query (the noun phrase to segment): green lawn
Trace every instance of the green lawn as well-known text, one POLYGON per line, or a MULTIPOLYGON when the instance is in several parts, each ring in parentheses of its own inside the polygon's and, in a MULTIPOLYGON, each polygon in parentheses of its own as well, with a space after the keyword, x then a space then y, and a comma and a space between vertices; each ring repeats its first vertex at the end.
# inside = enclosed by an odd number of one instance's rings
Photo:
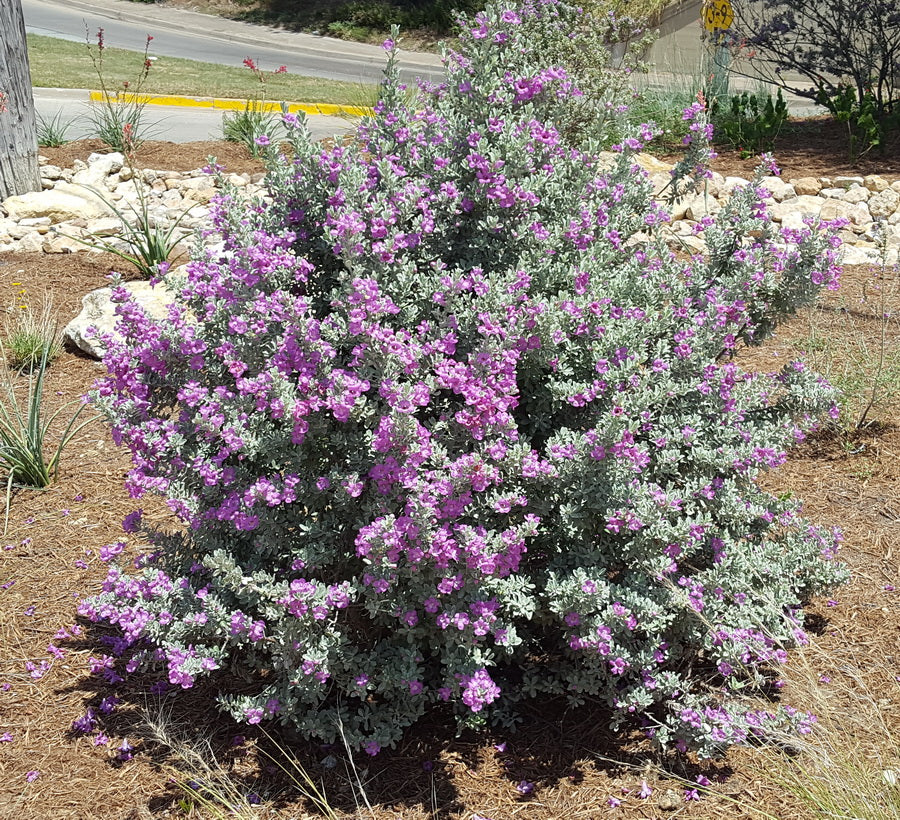
MULTIPOLYGON (((375 99, 375 86, 335 81, 289 74, 270 75, 264 88, 250 70, 242 65, 224 66, 181 58, 157 57, 141 91, 148 93, 243 99, 264 97, 268 100, 309 103, 330 103, 354 105, 372 105, 375 99)), ((27 34, 32 81, 34 87, 52 87, 100 89, 100 81, 85 44, 39 35, 27 34)), ((103 52, 103 72, 107 87, 112 92, 121 90, 123 81, 129 81, 133 91, 143 63, 143 55, 137 52, 106 47, 103 52)), ((277 67, 262 65, 262 69, 269 70, 277 67)))

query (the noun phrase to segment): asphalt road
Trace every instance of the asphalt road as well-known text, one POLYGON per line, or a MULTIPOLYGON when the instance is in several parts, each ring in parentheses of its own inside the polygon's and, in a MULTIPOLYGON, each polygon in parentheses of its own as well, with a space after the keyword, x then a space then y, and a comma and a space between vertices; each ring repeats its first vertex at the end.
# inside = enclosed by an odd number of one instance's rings
MULTIPOLYGON (((121 0, 21 0, 27 31, 70 40, 84 42, 88 31, 93 42, 99 27, 103 27, 107 46, 142 51, 148 34, 153 36, 151 55, 184 57, 224 65, 239 66, 248 55, 266 69, 286 65, 289 72, 301 75, 353 82, 376 82, 380 79, 386 60, 380 47, 241 23, 207 15, 149 4, 138 4, 121 0)), ((409 81, 419 76, 435 81, 441 77, 440 58, 434 54, 401 53, 401 74, 409 81)))

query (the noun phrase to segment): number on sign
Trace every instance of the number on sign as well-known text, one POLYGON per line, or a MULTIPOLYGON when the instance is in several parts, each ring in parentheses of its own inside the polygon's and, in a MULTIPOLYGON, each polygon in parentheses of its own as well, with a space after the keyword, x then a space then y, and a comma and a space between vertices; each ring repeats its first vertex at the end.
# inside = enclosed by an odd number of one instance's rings
POLYGON ((707 31, 713 32, 726 30, 730 28, 734 18, 733 8, 728 0, 706 0, 703 6, 702 13, 702 21, 707 31))

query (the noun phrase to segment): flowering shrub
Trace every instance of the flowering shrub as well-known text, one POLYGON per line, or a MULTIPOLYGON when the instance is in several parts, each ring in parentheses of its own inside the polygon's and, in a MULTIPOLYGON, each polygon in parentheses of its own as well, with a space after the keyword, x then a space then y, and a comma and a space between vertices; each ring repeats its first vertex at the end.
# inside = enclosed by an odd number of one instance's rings
MULTIPOLYGON (((833 559, 838 537, 803 520, 797 501, 773 498, 754 483, 759 471, 776 466, 832 400, 830 388, 796 362, 773 374, 745 373, 731 356, 741 345, 760 343, 780 319, 836 281, 833 240, 814 226, 778 233, 766 214, 757 184, 736 192, 716 220, 700 224, 710 254, 688 258, 669 251, 661 232, 668 218, 634 156, 653 132, 641 127, 605 158, 563 144, 557 126, 579 93, 562 67, 543 64, 521 41, 522 20, 561 13, 552 0, 514 9, 493 6, 469 22, 459 52, 447 55, 448 81, 407 105, 391 65, 375 117, 360 128, 357 145, 314 146, 300 118, 284 116, 294 149, 290 159, 270 154, 268 198, 248 203, 226 191, 214 216, 224 242, 201 251, 184 276, 163 276, 180 295, 165 321, 153 320, 119 291, 120 341, 107 340, 107 375, 94 396, 134 459, 126 484, 133 496, 160 493, 186 525, 180 534, 147 533, 157 551, 140 556, 136 575, 113 563, 101 593, 81 604, 82 614, 121 630, 102 674, 161 667, 170 684, 186 688, 215 673, 224 709, 249 724, 274 718, 329 742, 339 735, 371 754, 392 743, 433 703, 448 703, 465 725, 514 721, 516 701, 564 694, 576 705, 588 696, 608 703, 613 726, 636 719, 654 739, 709 754, 787 723, 805 729, 810 717, 745 699, 803 635, 802 601, 840 581, 844 572, 833 559)), ((705 150, 706 116, 699 102, 685 113, 695 150, 685 169, 705 150)), ((143 529, 138 511, 123 522, 129 534, 143 529)), ((106 548, 106 559, 124 553, 125 542, 106 548)))

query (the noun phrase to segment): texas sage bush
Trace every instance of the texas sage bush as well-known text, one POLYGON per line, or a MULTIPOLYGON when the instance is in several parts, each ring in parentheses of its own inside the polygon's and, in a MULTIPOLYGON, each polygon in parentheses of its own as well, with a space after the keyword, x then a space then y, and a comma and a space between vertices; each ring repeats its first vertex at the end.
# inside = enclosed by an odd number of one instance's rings
MULTIPOLYGON (((790 644, 804 640, 802 603, 842 580, 837 534, 805 521, 797 501, 768 495, 754 481, 761 471, 776 466, 833 401, 829 387, 796 361, 771 374, 745 372, 732 354, 767 337, 780 319, 836 281, 834 239, 814 226, 779 233, 767 217, 757 183, 736 191, 717 219, 698 226, 710 249, 704 257, 671 252, 662 233, 669 218, 634 157, 654 132, 645 125, 604 155, 590 139, 579 147, 563 143, 559 130, 579 93, 562 66, 545 65, 521 34, 530 18, 565 20, 565 9, 550 0, 519 7, 493 6, 467 22, 458 53, 447 53, 447 81, 409 102, 395 76, 393 43, 382 99, 351 145, 312 144, 301 118, 285 114, 292 150, 269 156, 268 197, 247 201, 227 190, 213 215, 222 241, 202 249, 183 275, 165 271, 160 279, 178 295, 165 320, 154 320, 117 289, 120 340, 108 339, 107 369, 93 396, 134 461, 126 483, 133 497, 159 493, 185 524, 179 533, 151 531, 136 510, 123 524, 138 549, 137 572, 114 562, 101 592, 81 604, 84 616, 118 627, 112 654, 94 661, 113 680, 126 671, 161 669, 166 685, 188 688, 213 675, 223 708, 241 722, 280 721, 329 742, 341 737, 374 755, 435 705, 455 714, 462 726, 515 723, 522 699, 561 697, 605 702, 612 726, 639 725, 658 742, 709 754, 789 725, 804 731, 811 717, 749 696, 764 690, 790 644)), ((688 109, 690 168, 705 148, 708 128, 701 102, 688 109)), ((113 560, 133 547, 122 540, 103 551, 113 560)))

